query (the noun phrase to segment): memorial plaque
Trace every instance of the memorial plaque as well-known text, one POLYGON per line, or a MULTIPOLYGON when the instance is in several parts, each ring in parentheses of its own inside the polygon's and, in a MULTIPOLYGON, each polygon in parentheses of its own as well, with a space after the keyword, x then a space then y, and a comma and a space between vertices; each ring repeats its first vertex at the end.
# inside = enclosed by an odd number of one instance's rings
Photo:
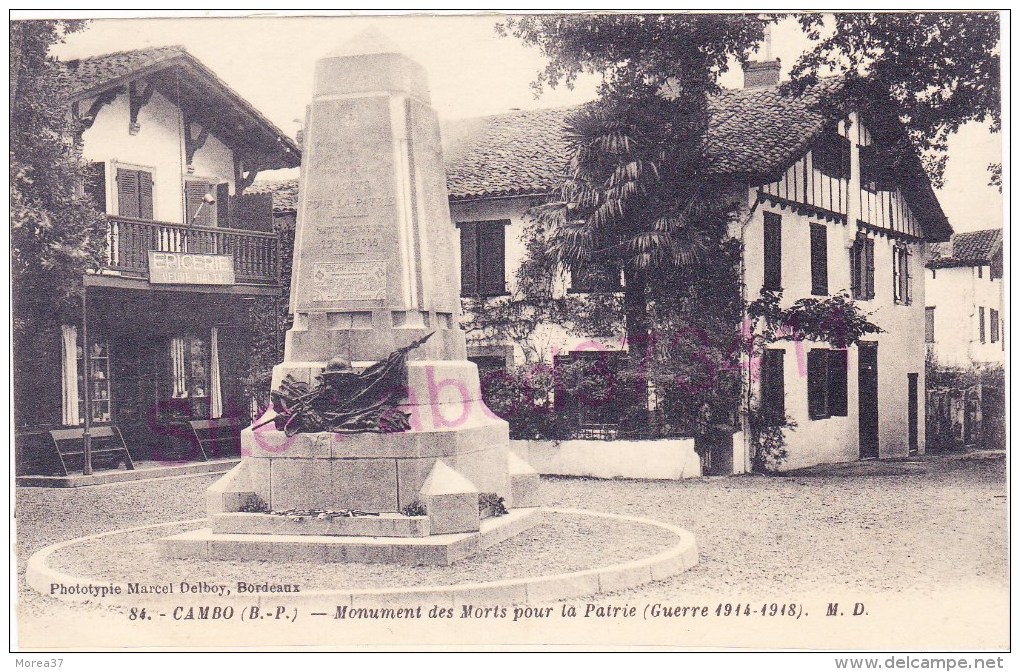
POLYGON ((386 284, 386 262, 319 262, 314 265, 313 277, 315 282, 313 301, 377 300, 385 298, 386 284))

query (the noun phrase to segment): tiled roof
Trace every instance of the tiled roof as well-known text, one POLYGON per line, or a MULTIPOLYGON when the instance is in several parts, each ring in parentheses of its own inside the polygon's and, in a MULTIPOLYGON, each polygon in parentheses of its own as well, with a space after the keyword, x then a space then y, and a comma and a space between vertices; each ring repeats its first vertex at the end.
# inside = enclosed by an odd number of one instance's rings
MULTIPOLYGON (((487 117, 441 121, 441 132, 449 198, 456 200, 549 194, 563 181, 568 151, 564 129, 567 118, 577 107, 556 108, 511 112, 487 117)), ((774 180, 812 145, 816 138, 836 117, 842 85, 837 79, 824 79, 798 96, 785 94, 779 85, 721 92, 710 101, 711 120, 707 148, 710 170, 715 174, 759 184, 774 180)), ((918 160, 912 156, 910 176, 904 186, 915 214, 924 222, 925 237, 931 241, 946 240, 953 233, 918 160)), ((273 202, 277 212, 294 207, 296 187, 288 184, 273 202)))
MULTIPOLYGON (((448 121, 442 127, 450 197, 456 199, 492 197, 544 193, 553 188, 563 173, 567 148, 563 130, 567 117, 576 107, 513 112, 476 119, 448 121)), ((716 174, 761 177, 776 175, 803 152, 829 120, 820 104, 840 87, 836 80, 824 80, 799 96, 782 95, 778 86, 724 91, 712 99, 710 105, 712 120, 708 135, 708 153, 711 169, 716 174)))
POLYGON ((179 45, 158 47, 117 52, 64 62, 65 66, 72 79, 72 90, 76 93, 86 92, 130 75, 136 72, 188 54, 184 47, 179 45))
POLYGON ((296 212, 298 197, 298 179, 270 181, 261 182, 256 181, 247 189, 245 193, 271 193, 273 197, 273 213, 285 213, 296 212))
POLYGON ((104 91, 122 87, 129 81, 173 68, 180 68, 196 85, 194 95, 200 96, 203 102, 216 102, 219 106, 221 128, 230 129, 236 134, 242 123, 245 127, 240 133, 252 142, 262 141, 262 148, 267 150, 268 168, 298 167, 300 160, 300 151, 293 141, 258 110, 182 46, 173 45, 117 52, 63 62, 72 98, 79 100, 89 98, 104 91))
POLYGON ((978 265, 989 264, 997 253, 1001 252, 1002 238, 1002 229, 988 229, 978 231, 958 233, 953 235, 949 242, 937 243, 931 246, 931 259, 927 266, 934 268, 968 265, 978 265))
POLYGON ((550 192, 563 177, 567 147, 563 129, 567 116, 577 108, 562 107, 540 110, 520 111, 480 118, 444 121, 441 129, 449 195, 453 198, 542 194, 550 192))

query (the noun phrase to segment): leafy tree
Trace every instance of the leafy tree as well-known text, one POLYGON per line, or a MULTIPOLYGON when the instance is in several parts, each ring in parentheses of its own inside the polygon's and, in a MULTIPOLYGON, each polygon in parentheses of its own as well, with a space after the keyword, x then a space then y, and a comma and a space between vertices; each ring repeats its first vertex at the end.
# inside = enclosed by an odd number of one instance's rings
MULTIPOLYGON (((1000 18, 997 12, 947 12, 916 12, 808 14, 796 16, 799 24, 814 44, 793 66, 791 74, 798 87, 814 82, 821 75, 835 74, 845 79, 852 90, 865 80, 871 85, 864 90, 879 91, 888 96, 888 101, 877 100, 872 96, 857 97, 853 102, 858 109, 881 104, 889 104, 892 118, 898 118, 904 125, 912 147, 923 155, 928 174, 935 186, 942 187, 948 138, 967 122, 989 122, 992 132, 999 132, 1001 123, 1000 54, 1000 18)), ((989 166, 993 186, 1001 179, 1001 163, 989 166)))
MULTIPOLYGON (((626 330, 633 368, 650 374, 657 390, 671 386, 654 372, 656 359, 683 371, 685 347, 664 347, 650 327, 690 330, 705 316, 728 315, 735 296, 674 292, 700 276, 721 280, 731 268, 711 264, 695 274, 694 269, 718 250, 731 213, 726 206, 725 185, 710 178, 703 145, 709 120, 708 101, 732 60, 744 60, 764 37, 766 27, 787 15, 743 14, 585 15, 512 17, 498 29, 540 49, 549 61, 532 86, 539 92, 546 86, 572 85, 580 73, 601 74, 598 100, 576 112, 567 122, 568 168, 556 199, 540 212, 555 233, 551 245, 561 266, 577 270, 592 266, 624 273, 626 330)), ((791 94, 824 75, 835 74, 846 80, 845 95, 832 103, 840 114, 862 108, 868 120, 893 120, 872 131, 896 150, 882 157, 894 173, 916 168, 916 151, 924 152, 929 176, 940 185, 947 138, 965 122, 990 120, 995 131, 999 123, 998 16, 993 13, 797 15, 813 47, 795 66, 791 94)), ((851 301, 833 305, 797 304, 793 317, 804 322, 801 331, 838 341, 825 312, 858 318, 851 301)), ((722 372, 733 362, 733 349, 722 342, 703 342, 696 356, 722 372)), ((689 409, 694 398, 679 405, 689 409)))
POLYGON ((50 47, 84 26, 82 21, 36 20, 11 22, 11 124, 10 137, 11 243, 14 327, 16 336, 29 336, 38 329, 51 327, 64 312, 77 317, 84 272, 99 267, 105 247, 106 221, 89 197, 83 193, 86 166, 75 138, 76 128, 69 111, 68 83, 59 64, 47 55, 50 47))
POLYGON ((509 19, 502 29, 539 48, 550 60, 535 86, 569 84, 582 72, 601 72, 600 99, 569 117, 566 130, 569 165, 557 199, 539 214, 555 231, 552 247, 562 265, 578 273, 595 268, 611 275, 622 271, 624 278, 624 314, 632 368, 643 368, 648 360, 650 288, 668 281, 684 281, 698 255, 720 239, 732 209, 718 197, 719 187, 708 176, 705 148, 709 96, 718 90, 718 78, 733 57, 741 58, 763 38, 770 17, 748 14, 635 15, 535 16, 509 19))

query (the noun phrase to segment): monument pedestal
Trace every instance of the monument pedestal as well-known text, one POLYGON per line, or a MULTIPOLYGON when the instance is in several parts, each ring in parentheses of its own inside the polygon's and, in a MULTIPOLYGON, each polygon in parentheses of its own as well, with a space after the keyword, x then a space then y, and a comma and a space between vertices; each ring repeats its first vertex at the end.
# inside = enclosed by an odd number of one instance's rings
MULTIPOLYGON (((162 540, 162 552, 169 557, 257 557, 264 559, 366 560, 424 563, 453 561, 538 521, 538 474, 509 451, 509 426, 484 406, 476 365, 466 360, 465 338, 456 321, 461 309, 456 264, 456 230, 450 217, 437 116, 431 107, 424 68, 404 56, 380 34, 368 30, 339 51, 317 61, 313 97, 306 116, 291 292, 293 327, 287 332, 284 362, 274 369, 274 390, 287 375, 314 388, 327 363, 338 358, 361 370, 428 335, 428 339, 407 354, 406 401, 398 408, 408 414, 411 430, 397 433, 302 432, 289 437, 270 423, 241 433, 243 461, 207 491, 211 528, 162 540), (482 519, 499 497, 511 513, 482 519)), ((271 418, 271 410, 255 426, 271 418)))

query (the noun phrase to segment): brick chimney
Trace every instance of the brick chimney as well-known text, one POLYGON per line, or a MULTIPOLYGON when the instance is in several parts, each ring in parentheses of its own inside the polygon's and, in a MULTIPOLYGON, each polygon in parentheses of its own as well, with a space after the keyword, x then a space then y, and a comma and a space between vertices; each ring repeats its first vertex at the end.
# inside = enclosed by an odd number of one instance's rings
POLYGON ((781 63, 779 58, 774 60, 760 61, 750 61, 743 64, 744 84, 745 89, 768 86, 778 84, 780 77, 781 63))

